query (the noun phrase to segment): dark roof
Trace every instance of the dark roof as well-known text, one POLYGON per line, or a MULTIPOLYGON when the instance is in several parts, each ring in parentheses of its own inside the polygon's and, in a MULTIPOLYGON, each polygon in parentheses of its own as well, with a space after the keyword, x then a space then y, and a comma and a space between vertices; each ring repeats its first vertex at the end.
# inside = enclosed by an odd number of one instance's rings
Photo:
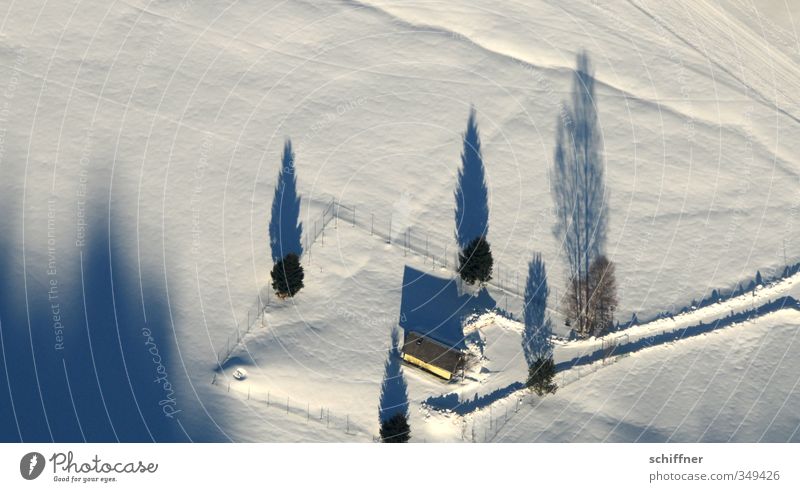
POLYGON ((443 278, 406 266, 404 271, 399 324, 406 332, 413 331, 442 344, 460 350, 466 349, 462 324, 462 320, 469 315, 494 308, 496 303, 486 290, 481 290, 477 297, 470 294, 459 294, 457 280, 453 278, 443 278))
POLYGON ((426 363, 445 369, 451 373, 455 373, 461 366, 463 362, 464 353, 459 350, 439 343, 416 332, 410 331, 406 331, 404 339, 403 352, 416 358, 426 363))

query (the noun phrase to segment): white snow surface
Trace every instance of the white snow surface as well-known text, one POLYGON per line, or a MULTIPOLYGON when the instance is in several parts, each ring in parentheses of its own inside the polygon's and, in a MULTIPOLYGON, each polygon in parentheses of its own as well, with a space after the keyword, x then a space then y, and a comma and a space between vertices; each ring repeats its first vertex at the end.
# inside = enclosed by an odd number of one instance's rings
MULTIPOLYGON (((489 440, 524 442, 540 441, 599 442, 797 442, 800 431, 800 421, 794 409, 799 402, 797 378, 797 365, 791 354, 800 344, 797 327, 800 316, 795 310, 782 310, 752 321, 676 343, 646 349, 588 375, 558 391, 555 395, 541 399, 527 397, 515 413, 510 406, 507 420, 497 412, 500 421, 488 431, 489 440)), ((474 417, 479 423, 478 437, 484 439, 485 411, 483 417, 474 417)))
MULTIPOLYGON (((186 371, 194 386, 184 397, 199 398, 230 439, 246 441, 371 441, 377 433, 378 397, 391 326, 397 323, 404 265, 449 276, 436 264, 339 220, 306 253, 306 287, 297 298, 278 305, 274 297, 266 315, 231 354, 250 376, 227 387, 230 370, 214 372, 217 356, 270 280, 267 224, 284 137, 293 138, 305 229, 308 234, 333 196, 385 229, 392 213, 396 238, 408 227, 452 248, 453 190, 469 105, 477 109, 491 202, 489 239, 499 265, 522 272, 534 251, 542 251, 554 296, 564 285, 563 257, 554 236, 549 182, 557 114, 569 91, 576 52, 588 49, 595 67, 610 202, 609 256, 616 262, 623 321, 636 312, 642 319, 751 279, 756 270, 769 275, 798 260, 800 119, 800 43, 782 1, 762 2, 549 1, 402 2, 209 0, 43 1, 10 2, 0 12, 0 166, 7 237, 30 276, 45 285, 48 212, 57 220, 57 242, 69 252, 78 235, 79 191, 88 186, 87 207, 108 208, 130 259, 169 290, 168 306, 181 354, 175 370, 186 371)), ((517 324, 503 321, 485 328, 488 379, 449 384, 407 366, 413 441, 435 441, 481 440, 538 441, 655 440, 797 440, 797 364, 782 355, 796 344, 797 313, 787 310, 710 334, 637 353, 561 389, 553 398, 526 400, 505 424, 482 435, 486 416, 442 416, 419 405, 425 398, 453 392, 480 394, 525 378, 517 324)), ((64 253, 58 263, 63 272, 79 270, 78 256, 64 253)), ((556 348, 556 356, 583 350, 590 341, 556 348)), ((511 298, 508 310, 519 315, 519 303, 511 298)), ((735 308, 726 304, 711 319, 735 308)), ((88 224, 89 233, 107 225, 88 224)))

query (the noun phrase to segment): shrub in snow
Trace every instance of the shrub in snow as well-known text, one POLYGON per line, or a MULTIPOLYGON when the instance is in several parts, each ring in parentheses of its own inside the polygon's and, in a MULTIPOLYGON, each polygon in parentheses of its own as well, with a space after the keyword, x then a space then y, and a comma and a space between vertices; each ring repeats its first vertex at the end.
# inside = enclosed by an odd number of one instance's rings
POLYGON ((555 365, 552 357, 544 357, 536 359, 533 364, 529 366, 529 371, 528 378, 526 382, 526 387, 530 389, 539 396, 543 396, 547 394, 553 394, 557 391, 557 386, 554 382, 555 372, 555 365))
POLYGON ((467 284, 472 285, 477 282, 482 283, 488 282, 492 277, 493 260, 490 248, 490 245, 483 235, 471 241, 464 250, 459 253, 459 272, 461 277, 467 284))
POLYGON ((291 253, 275 264, 271 273, 272 283, 272 287, 279 298, 293 297, 297 292, 303 288, 304 272, 299 257, 295 254, 291 253))

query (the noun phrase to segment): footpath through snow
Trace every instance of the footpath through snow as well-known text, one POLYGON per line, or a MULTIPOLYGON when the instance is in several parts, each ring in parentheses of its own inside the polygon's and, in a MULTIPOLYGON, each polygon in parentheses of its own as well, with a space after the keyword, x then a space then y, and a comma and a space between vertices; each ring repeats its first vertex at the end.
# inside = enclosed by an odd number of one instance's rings
MULTIPOLYGON (((753 291, 708 305, 615 332, 604 337, 573 341, 555 341, 554 356, 558 373, 557 382, 561 387, 571 383, 622 357, 643 349, 692 337, 784 309, 800 309, 797 299, 800 295, 800 272, 785 278, 757 287, 753 291), (587 372, 580 367, 593 365, 587 372)), ((480 392, 474 393, 474 386, 465 391, 427 398, 423 405, 431 410, 465 415, 488 408, 499 402, 507 404, 511 398, 516 406, 521 401, 520 392, 525 390, 521 380, 499 387, 489 384, 480 392)))

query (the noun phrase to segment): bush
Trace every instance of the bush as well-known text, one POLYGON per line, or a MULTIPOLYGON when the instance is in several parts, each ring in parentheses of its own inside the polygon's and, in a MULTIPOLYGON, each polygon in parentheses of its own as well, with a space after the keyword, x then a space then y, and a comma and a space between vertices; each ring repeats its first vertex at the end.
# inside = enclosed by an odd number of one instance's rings
POLYGON ((272 282, 272 286, 278 297, 282 298, 293 297, 300 290, 304 287, 304 273, 298 256, 293 253, 289 253, 282 260, 275 264, 271 273, 272 282))
POLYGON ((410 437, 410 428, 405 413, 399 412, 389 419, 384 421, 381 423, 380 432, 381 441, 385 443, 405 443, 409 441, 410 437))
POLYGON ((490 245, 484 236, 479 236, 470 242, 459 254, 459 272, 461 277, 467 284, 472 285, 476 282, 484 283, 489 281, 492 277, 493 260, 491 252, 490 245))
POLYGON ((526 387, 530 389, 540 397, 546 394, 553 394, 557 391, 557 386, 553 381, 555 374, 555 365, 552 357, 543 358, 539 357, 534 363, 529 366, 529 374, 526 383, 526 387))

